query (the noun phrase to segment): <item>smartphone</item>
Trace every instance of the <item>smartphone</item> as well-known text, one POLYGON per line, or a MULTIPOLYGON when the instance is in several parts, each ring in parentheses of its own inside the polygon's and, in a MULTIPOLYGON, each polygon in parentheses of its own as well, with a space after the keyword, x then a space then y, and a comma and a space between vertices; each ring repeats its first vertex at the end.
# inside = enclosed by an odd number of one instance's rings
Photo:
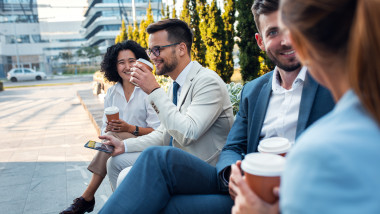
POLYGON ((84 146, 84 147, 97 150, 108 153, 112 153, 114 149, 114 147, 109 145, 106 145, 102 143, 91 140, 89 140, 84 146))

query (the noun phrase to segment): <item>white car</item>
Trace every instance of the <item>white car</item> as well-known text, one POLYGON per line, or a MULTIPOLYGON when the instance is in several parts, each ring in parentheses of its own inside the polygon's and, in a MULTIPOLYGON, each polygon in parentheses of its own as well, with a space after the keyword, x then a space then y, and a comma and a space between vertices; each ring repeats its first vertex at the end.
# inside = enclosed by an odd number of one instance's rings
POLYGON ((14 68, 9 71, 7 75, 7 79, 13 82, 15 82, 23 80, 39 80, 46 79, 46 74, 43 72, 38 72, 32 69, 26 68, 14 68))

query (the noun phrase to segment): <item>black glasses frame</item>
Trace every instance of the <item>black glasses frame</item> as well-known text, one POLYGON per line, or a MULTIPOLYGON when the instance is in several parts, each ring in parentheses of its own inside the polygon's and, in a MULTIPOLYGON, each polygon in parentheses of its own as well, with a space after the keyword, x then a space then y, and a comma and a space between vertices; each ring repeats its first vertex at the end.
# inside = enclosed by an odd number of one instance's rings
POLYGON ((178 43, 175 43, 163 46, 154 46, 151 50, 149 47, 146 51, 149 57, 153 52, 154 57, 155 55, 157 58, 160 54, 160 50, 163 48, 172 46, 180 44, 180 42, 176 42, 178 43))

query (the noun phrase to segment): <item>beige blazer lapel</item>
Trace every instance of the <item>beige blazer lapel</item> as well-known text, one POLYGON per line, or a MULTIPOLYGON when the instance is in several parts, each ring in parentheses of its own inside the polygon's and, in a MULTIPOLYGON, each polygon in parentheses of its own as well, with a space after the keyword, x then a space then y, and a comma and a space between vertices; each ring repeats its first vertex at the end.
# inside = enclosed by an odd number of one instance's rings
POLYGON ((177 105, 177 109, 180 110, 182 105, 184 102, 185 98, 186 98, 190 88, 191 88, 193 79, 202 67, 198 62, 193 62, 193 64, 187 76, 184 84, 181 90, 181 94, 178 100, 177 105))

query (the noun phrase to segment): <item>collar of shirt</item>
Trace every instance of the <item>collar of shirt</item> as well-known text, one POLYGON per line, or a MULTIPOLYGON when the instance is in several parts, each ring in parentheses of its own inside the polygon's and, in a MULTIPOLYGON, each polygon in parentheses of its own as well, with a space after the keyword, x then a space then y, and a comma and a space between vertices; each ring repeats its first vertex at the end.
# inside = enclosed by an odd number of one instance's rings
MULTIPOLYGON (((124 96, 124 99, 126 99, 125 96, 122 84, 119 82, 115 85, 116 89, 116 92, 120 94, 123 98, 124 96)), ((134 97, 136 90, 141 90, 140 88, 135 86, 133 91, 128 102, 126 103, 129 103, 134 97)))
POLYGON ((178 76, 175 81, 180 85, 179 90, 178 88, 178 93, 176 94, 180 95, 180 94, 182 87, 185 83, 188 73, 189 73, 192 66, 194 62, 195 61, 191 61, 183 70, 178 76))
POLYGON ((288 90, 284 89, 280 84, 280 75, 277 67, 274 69, 272 81, 272 91, 275 93, 284 93, 287 91, 291 91, 300 86, 302 86, 306 76, 307 67, 303 66, 300 71, 293 83, 292 86, 292 88, 288 90))

